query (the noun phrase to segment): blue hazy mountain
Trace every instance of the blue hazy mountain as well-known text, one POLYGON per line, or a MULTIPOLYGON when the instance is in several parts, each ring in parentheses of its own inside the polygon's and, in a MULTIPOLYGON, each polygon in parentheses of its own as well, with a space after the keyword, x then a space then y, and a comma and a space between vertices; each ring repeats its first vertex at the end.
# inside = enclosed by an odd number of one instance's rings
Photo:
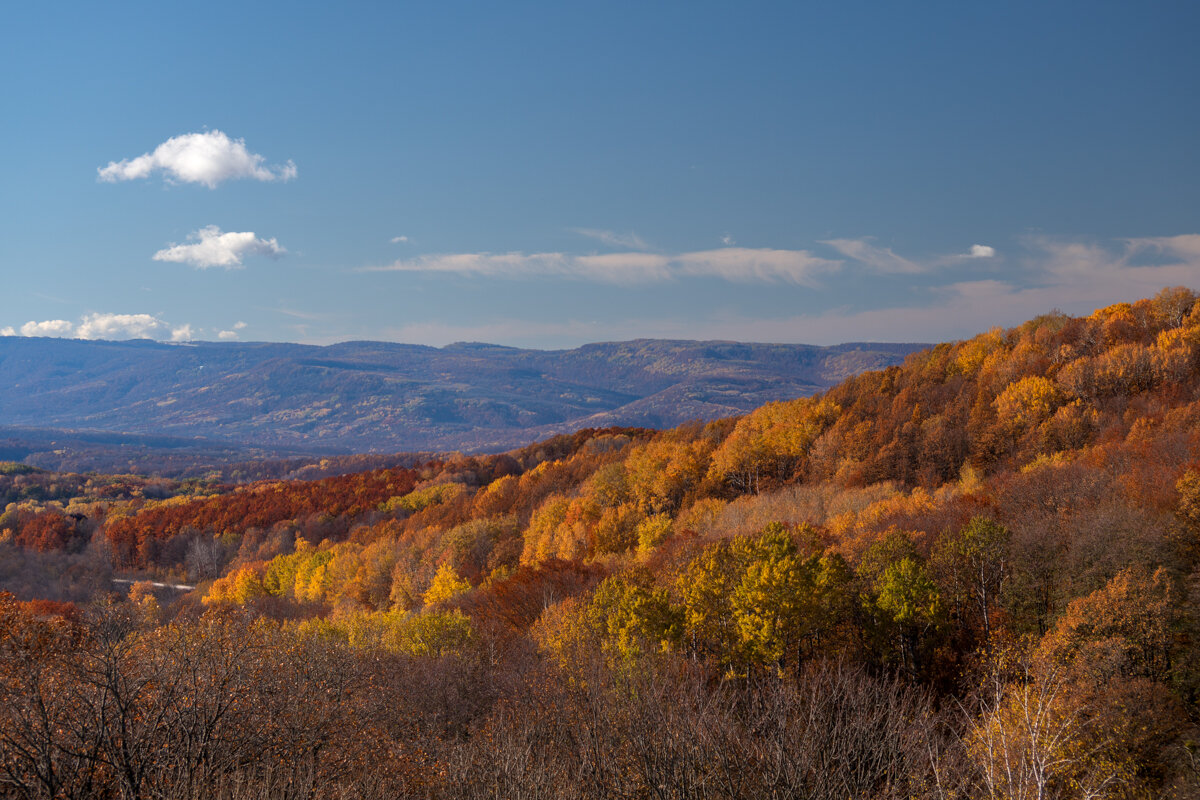
POLYGON ((434 347, 377 342, 348 342, 324 347, 282 343, 163 343, 144 340, 113 342, 0 336, 0 425, 194 438, 247 445, 330 452, 393 452, 415 450, 499 450, 580 428, 616 425, 662 427, 744 413, 766 402, 812 394, 858 372, 893 365, 924 345, 856 343, 833 346, 654 340, 591 344, 569 350, 541 351, 472 343, 434 347))

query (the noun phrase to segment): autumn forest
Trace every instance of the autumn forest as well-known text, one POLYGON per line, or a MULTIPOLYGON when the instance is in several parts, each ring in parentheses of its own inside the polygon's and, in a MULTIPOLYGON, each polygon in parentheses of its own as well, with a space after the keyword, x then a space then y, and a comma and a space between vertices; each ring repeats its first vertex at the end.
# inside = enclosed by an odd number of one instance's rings
POLYGON ((0 780, 0 798, 636 798, 1123 799, 1200 797, 1200 293, 1175 288, 1075 318, 1057 312, 908 355, 901 365, 861 373, 811 397, 768 403, 743 416, 669 428, 589 428, 500 454, 424 456, 361 472, 313 466, 311 479, 233 481, 226 475, 179 477, 53 472, 12 461, 0 464, 0 780))

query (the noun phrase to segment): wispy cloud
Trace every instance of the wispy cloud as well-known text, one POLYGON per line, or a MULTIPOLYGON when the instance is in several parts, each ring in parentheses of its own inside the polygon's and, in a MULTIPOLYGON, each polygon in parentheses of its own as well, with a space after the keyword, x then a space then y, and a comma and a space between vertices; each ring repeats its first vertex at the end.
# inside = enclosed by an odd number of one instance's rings
POLYGON ((409 240, 408 236, 404 235, 400 235, 391 238, 390 242, 394 244, 407 243, 409 240))
POLYGON ((715 276, 731 281, 790 282, 815 287, 819 276, 835 271, 842 265, 841 261, 820 258, 802 250, 757 249, 729 247, 720 249, 681 254, 676 258, 680 274, 691 276, 715 276))
MULTIPOLYGON (((935 342, 966 338, 994 326, 1012 326, 1056 308, 1077 316, 1116 302, 1152 296, 1167 285, 1196 285, 1200 274, 1200 234, 1170 237, 1140 238, 1102 242, 1033 237, 1021 240, 1007 257, 1004 278, 966 279, 965 255, 957 256, 958 270, 948 261, 944 262, 946 282, 917 288, 904 295, 908 302, 863 308, 852 303, 838 304, 819 312, 778 317, 712 311, 702 318, 605 319, 596 321, 499 319, 477 323, 417 322, 386 332, 393 339, 439 345, 464 339, 531 346, 651 337, 830 344, 849 341, 914 341, 935 342)), ((684 275, 680 256, 666 257, 671 277, 684 275)), ((702 268, 707 275, 718 269, 709 263, 702 268)), ((746 275, 745 263, 739 261, 739 274, 746 275)))
POLYGON ((229 269, 242 267, 243 258, 249 255, 260 255, 276 258, 288 252, 274 239, 259 239, 254 232, 222 232, 216 225, 210 225, 189 235, 190 244, 174 244, 153 254, 153 260, 189 264, 197 268, 222 267, 229 269))
POLYGON ((732 235, 728 233, 724 233, 720 238, 721 243, 726 246, 731 246, 736 245, 736 241, 732 235))
POLYGON ((308 321, 319 321, 325 319, 328 315, 324 313, 302 311, 295 309, 291 309, 284 307, 258 307, 262 310, 271 311, 291 317, 308 321))
POLYGON ((1032 237, 1024 241, 1031 254, 1025 261, 1033 273, 1023 282, 1033 288, 1070 290, 1076 298, 1105 304, 1148 296, 1169 285, 1195 285, 1200 275, 1200 235, 1189 234, 1172 237, 1138 238, 1119 240, 1115 243, 1065 240, 1048 237, 1032 237), (1149 253, 1158 257, 1146 264, 1144 256, 1149 253))
POLYGON ((841 261, 820 258, 802 250, 723 248, 669 255, 645 252, 581 255, 561 253, 485 253, 434 254, 398 261, 386 267, 367 268, 363 271, 391 271, 471 274, 507 278, 553 275, 621 284, 657 282, 690 277, 713 277, 736 282, 786 282, 813 286, 821 275, 835 271, 842 265, 841 261))
POLYGON ((1082 241, 1031 236, 1022 241, 1023 255, 1007 279, 958 280, 927 289, 915 304, 863 310, 841 309, 818 316, 764 322, 746 332, 793 331, 794 337, 815 336, 809 341, 824 342, 882 338, 933 342, 970 337, 989 327, 1015 325, 1056 308, 1079 316, 1110 304, 1152 296, 1166 286, 1189 285, 1195 288, 1200 274, 1200 234, 1171 237, 1131 239, 1108 242, 1082 241), (1153 264, 1138 263, 1138 257, 1150 250, 1161 257, 1153 264))
POLYGON ((1200 234, 1186 234, 1170 237, 1155 237, 1133 238, 1125 240, 1132 253, 1150 250, 1171 258, 1176 258, 1194 262, 1200 260, 1200 234))
POLYGON ((873 245, 866 239, 833 239, 820 242, 829 246, 844 256, 861 263, 878 272, 885 273, 916 274, 928 271, 929 267, 898 255, 889 248, 883 248, 873 245))
POLYGON ((654 250, 644 239, 632 232, 623 234, 606 230, 586 228, 573 228, 572 231, 586 237, 594 239, 613 247, 638 250, 654 250))
POLYGON ((190 133, 170 138, 153 150, 135 158, 112 162, 97 170, 99 180, 105 182, 127 181, 147 178, 157 172, 164 173, 168 182, 187 183, 199 183, 212 189, 226 180, 249 178, 260 181, 286 181, 297 177, 296 165, 290 160, 283 165, 266 166, 264 156, 248 151, 244 139, 232 139, 219 130, 200 133, 190 133))

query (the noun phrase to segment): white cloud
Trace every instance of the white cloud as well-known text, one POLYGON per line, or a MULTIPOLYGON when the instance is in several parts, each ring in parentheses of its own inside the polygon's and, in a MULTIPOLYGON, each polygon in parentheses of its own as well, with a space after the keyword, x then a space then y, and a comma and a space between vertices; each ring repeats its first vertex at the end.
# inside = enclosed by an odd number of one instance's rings
POLYGON ((1164 287, 1174 285, 1195 286, 1200 275, 1200 235, 1189 234, 1180 236, 1121 240, 1124 246, 1117 248, 1094 242, 1082 242, 1041 237, 1026 239, 1026 246, 1032 251, 1028 261, 1034 273, 1027 281, 1031 289, 1051 289, 1070 290, 1076 301, 1104 305, 1151 296, 1164 287), (1162 257, 1153 263, 1142 263, 1140 258, 1149 250, 1162 257))
POLYGON ((779 281, 815 286, 817 275, 834 271, 841 266, 841 261, 823 259, 801 250, 756 249, 730 247, 720 249, 682 254, 676 258, 680 274, 692 276, 713 276, 737 282, 756 281, 772 282, 779 281))
POLYGON ((31 321, 22 325, 19 330, 20 336, 33 337, 65 337, 70 335, 75 326, 70 322, 65 320, 47 320, 39 322, 31 321))
POLYGON ((234 330, 241 330, 247 327, 247 323, 243 321, 238 321, 232 326, 234 330))
POLYGON ((218 339, 224 341, 237 340, 239 335, 235 330, 223 330, 218 332, 218 339))
POLYGON ((638 252, 618 253, 565 257, 563 267, 566 273, 619 284, 627 284, 665 281, 671 277, 671 260, 666 256, 650 253, 638 252))
POLYGON ((584 228, 573 228, 572 231, 586 237, 592 238, 610 246, 639 250, 647 250, 652 249, 641 237, 634 233, 622 234, 607 230, 584 228))
POLYGON ((561 253, 545 253, 527 254, 516 252, 501 254, 483 253, 433 254, 422 255, 412 259, 400 260, 387 267, 369 269, 365 271, 400 271, 456 273, 514 277, 541 274, 567 274, 569 270, 568 256, 561 253))
MULTIPOLYGON (((962 267, 964 256, 950 257, 936 265, 947 267, 950 280, 938 286, 914 289, 913 302, 864 308, 847 305, 812 313, 780 317, 727 314, 715 309, 701 318, 658 318, 586 320, 536 320, 504 319, 459 325, 443 322, 416 322, 386 333, 397 340, 434 344, 468 340, 539 346, 648 337, 830 344, 849 341, 947 341, 970 337, 991 327, 1016 325, 1056 308, 1073 315, 1085 315, 1110 304, 1153 296, 1165 286, 1184 285, 1200 289, 1200 235, 1190 234, 1180 236, 1130 239, 1099 243, 1038 237, 1022 240, 1020 258, 1009 257, 1004 279, 962 280, 970 271, 962 267), (1147 252, 1158 257, 1145 264, 1147 252)), ((680 256, 667 257, 670 276, 681 275, 680 256)), ((741 275, 746 272, 743 260, 735 259, 741 275)), ((704 268, 710 275, 717 267, 708 262, 704 268)))
POLYGON ((728 233, 724 233, 720 238, 721 243, 726 246, 732 246, 736 244, 736 241, 732 235, 728 233))
MULTIPOLYGON (((190 324, 173 325, 153 315, 141 314, 92 313, 82 316, 78 324, 65 320, 30 321, 17 328, 10 326, 0 329, 0 336, 51 337, 86 339, 137 339, 146 338, 176 342, 185 342, 197 339, 197 330, 190 324)), ((243 321, 233 325, 234 330, 239 330, 247 326, 243 321)))
POLYGON ((787 341, 831 342, 858 339, 907 340, 934 342, 969 337, 993 326, 1013 326, 1057 308, 1072 315, 1087 315, 1097 308, 1156 295, 1163 287, 1181 285, 1196 287, 1200 271, 1200 234, 1182 236, 1123 240, 1117 245, 1036 237, 1022 241, 1027 253, 1008 279, 956 281, 932 289, 924 304, 864 310, 835 310, 823 315, 763 322, 743 328, 743 333, 765 335, 775 331, 787 341), (1134 257, 1149 249, 1166 256, 1166 263, 1134 264, 1134 257))
POLYGON ((396 236, 390 239, 390 242, 394 244, 405 243, 409 241, 408 237, 405 235, 399 235, 401 236, 396 236))
POLYGON ((223 232, 216 225, 210 225, 189 235, 190 244, 174 244, 167 248, 156 252, 153 256, 153 260, 189 264, 198 268, 206 268, 218 266, 230 269, 242 266, 242 259, 248 255, 261 255, 276 258, 288 252, 274 239, 258 239, 254 232, 223 232))
POLYGON ((125 181, 146 178, 158 170, 165 173, 169 182, 200 183, 212 189, 222 182, 230 179, 250 178, 261 181, 289 180, 297 176, 296 165, 290 160, 284 165, 265 166, 265 157, 248 151, 243 139, 231 139, 219 129, 202 133, 190 133, 171 138, 161 144, 152 152, 130 159, 109 163, 106 167, 98 168, 98 179, 105 182, 125 181))
POLYGON ((995 248, 985 245, 973 244, 966 255, 967 258, 993 258, 996 254, 995 248))
POLYGON ((715 277, 731 281, 778 281, 814 285, 818 275, 838 269, 843 262, 816 257, 806 251, 738 248, 724 248, 670 255, 642 252, 584 255, 557 253, 474 253, 422 255, 416 258, 398 261, 388 267, 370 268, 363 271, 394 271, 455 273, 502 277, 524 277, 538 275, 557 275, 622 284, 657 282, 684 277, 715 277))
POLYGON ((882 273, 918 274, 928 271, 928 267, 897 255, 889 248, 882 248, 872 245, 865 239, 833 239, 820 242, 831 247, 843 255, 882 273))
POLYGON ((1152 250, 1168 257, 1179 258, 1192 261, 1200 261, 1200 234, 1187 234, 1170 237, 1156 237, 1136 238, 1125 240, 1131 251, 1136 252, 1147 250, 1152 250))
POLYGON ((130 339, 155 338, 152 334, 159 333, 168 327, 164 322, 148 314, 128 314, 94 313, 83 317, 75 332, 75 337, 82 339, 130 339))
MULTIPOLYGON (((78 326, 66 320, 29 321, 16 329, 10 326, 0 330, 0 335, 34 337, 50 337, 92 339, 103 338, 148 338, 149 334, 158 332, 167 327, 164 323, 151 315, 143 314, 130 315, 98 313, 84 316, 78 326)), ((186 330, 190 335, 190 326, 184 325, 176 331, 186 330)))

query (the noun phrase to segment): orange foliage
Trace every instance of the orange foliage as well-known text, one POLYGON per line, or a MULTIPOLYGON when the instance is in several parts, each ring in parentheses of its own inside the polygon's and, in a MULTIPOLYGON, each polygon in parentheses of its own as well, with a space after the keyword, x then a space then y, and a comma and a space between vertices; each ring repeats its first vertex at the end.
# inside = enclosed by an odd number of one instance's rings
POLYGON ((187 528, 219 534, 240 534, 251 528, 268 528, 277 522, 319 514, 335 517, 353 518, 374 509, 389 498, 412 491, 418 478, 417 472, 406 469, 387 469, 314 481, 258 484, 222 496, 179 504, 148 506, 134 514, 109 521, 104 530, 120 562, 132 566, 146 565, 150 560, 154 541, 167 539, 187 528))

